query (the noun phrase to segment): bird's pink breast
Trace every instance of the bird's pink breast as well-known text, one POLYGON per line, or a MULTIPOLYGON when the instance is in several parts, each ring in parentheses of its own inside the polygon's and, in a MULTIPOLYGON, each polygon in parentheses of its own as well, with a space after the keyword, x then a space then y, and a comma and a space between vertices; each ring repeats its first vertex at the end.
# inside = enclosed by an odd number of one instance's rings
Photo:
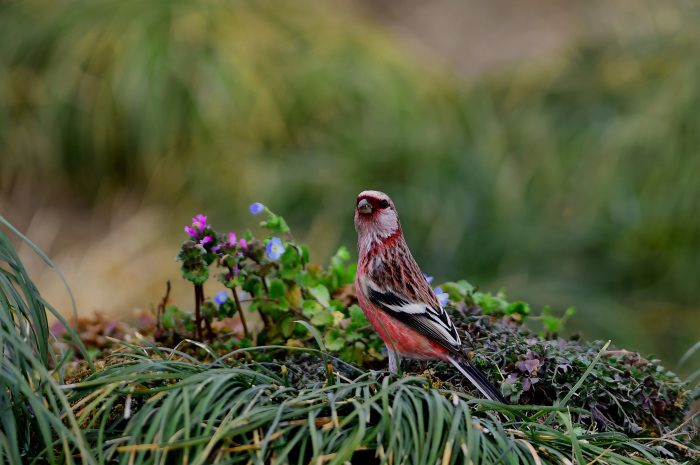
POLYGON ((373 327, 377 331, 384 341, 390 350, 392 347, 392 343, 398 353, 406 357, 419 360, 437 359, 448 361, 446 357, 449 351, 436 342, 423 335, 397 319, 392 317, 366 299, 358 288, 358 301, 360 306, 373 327))

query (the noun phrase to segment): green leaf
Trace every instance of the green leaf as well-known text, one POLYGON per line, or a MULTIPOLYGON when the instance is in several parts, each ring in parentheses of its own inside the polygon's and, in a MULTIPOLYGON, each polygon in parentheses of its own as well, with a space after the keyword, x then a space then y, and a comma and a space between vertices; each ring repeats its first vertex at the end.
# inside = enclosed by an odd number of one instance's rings
POLYGON ((348 309, 351 321, 351 327, 361 327, 369 325, 369 321, 362 310, 357 304, 354 304, 348 309))
POLYGON ((323 285, 320 284, 316 286, 308 289, 310 293, 324 308, 329 306, 330 295, 328 289, 323 285))
POLYGON ((507 306, 505 310, 505 315, 511 315, 515 313, 519 314, 524 317, 530 315, 531 309, 528 304, 524 302, 518 301, 519 302, 514 302, 507 306))
POLYGON ((281 333, 285 338, 289 338, 290 337, 292 333, 294 328, 294 324, 292 318, 288 317, 283 319, 282 320, 279 325, 279 329, 281 333))
POLYGON ((284 265, 283 266, 288 268, 294 265, 300 264, 300 257, 298 252, 294 246, 286 246, 285 251, 280 258, 280 262, 284 265))
POLYGON ((347 267, 347 271, 345 277, 344 283, 341 284, 352 283, 355 281, 357 268, 357 262, 351 262, 347 267))
POLYGON ((183 315, 183 320, 185 329, 190 332, 194 331, 196 325, 192 314, 190 313, 186 313, 188 314, 183 315))
POLYGON ((484 313, 491 313, 499 310, 504 311, 507 306, 507 302, 498 296, 493 296, 489 294, 484 294, 476 293, 474 296, 474 300, 477 305, 481 306, 484 313))
POLYGON ((514 383, 505 382, 501 383, 501 392, 510 402, 514 403, 518 403, 520 396, 523 392, 522 382, 519 380, 514 383))
MULTIPOLYGON (((279 272, 279 277, 289 280, 295 280, 297 276, 297 268, 295 267, 283 267, 279 272)), ((297 284, 301 285, 303 284, 299 283, 297 284)))
POLYGON ((346 261, 350 259, 350 255, 346 247, 345 246, 341 246, 336 253, 335 257, 341 258, 339 259, 346 261))
POLYGON ((274 279, 269 285, 270 299, 276 299, 285 296, 285 285, 283 281, 279 279, 274 279))
POLYGON ((305 287, 307 286, 308 278, 308 274, 305 270, 297 269, 294 279, 299 287, 305 287))
POLYGON ((313 300, 306 300, 302 302, 301 306, 304 311, 309 315, 313 315, 320 310, 324 309, 323 308, 317 301, 313 300))
POLYGON ((440 285, 444 292, 451 294, 458 295, 463 299, 466 295, 474 290, 474 286, 473 286, 465 280, 461 280, 457 282, 450 282, 440 285))
POLYGON ((555 317, 551 316, 544 316, 542 322, 543 320, 543 324, 548 332, 556 332, 560 330, 561 328, 561 324, 559 320, 555 317))
POLYGON ((274 214, 270 213, 269 218, 266 220, 261 222, 260 225, 261 227, 275 230, 279 229, 281 224, 281 220, 279 216, 274 214))
POLYGON ((173 329, 176 325, 178 321, 182 318, 183 313, 179 308, 174 305, 169 305, 163 313, 161 321, 162 325, 165 329, 173 329))
POLYGON ((260 286, 260 279, 256 276, 250 276, 243 282, 241 287, 243 291, 247 292, 252 295, 256 297, 256 286, 260 286))
POLYGON ((349 341, 355 341, 360 339, 364 336, 362 334, 354 331, 346 331, 345 334, 345 338, 349 341))
POLYGON ((340 284, 340 281, 338 277, 338 274, 334 273, 328 277, 327 282, 327 288, 333 290, 338 288, 340 284))
POLYGON ((183 273, 183 277, 187 280, 191 282, 196 285, 200 285, 204 284, 207 280, 209 276, 209 271, 208 267, 203 265, 192 269, 185 269, 184 264, 181 268, 183 273))
POLYGON ((311 319, 311 323, 316 326, 329 326, 333 325, 334 319, 333 311, 324 310, 313 315, 311 319))
POLYGON ((279 218, 280 224, 279 226, 280 232, 285 233, 289 233, 290 231, 290 229, 287 224, 285 220, 280 216, 279 218))
POLYGON ((280 297, 279 298, 279 303, 271 303, 271 307, 277 310, 284 311, 282 312, 287 312, 289 308, 289 303, 284 296, 280 297))
POLYGON ((327 350, 336 352, 340 350, 345 346, 345 342, 341 335, 340 330, 336 328, 325 334, 324 341, 327 350))

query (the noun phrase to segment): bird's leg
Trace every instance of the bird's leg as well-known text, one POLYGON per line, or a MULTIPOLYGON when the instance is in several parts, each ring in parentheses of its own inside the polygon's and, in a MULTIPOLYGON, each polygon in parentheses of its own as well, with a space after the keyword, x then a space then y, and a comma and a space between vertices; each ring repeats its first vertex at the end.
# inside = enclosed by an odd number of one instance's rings
POLYGON ((418 373, 422 375, 424 373, 428 366, 428 361, 426 360, 419 360, 418 363, 419 363, 420 373, 418 373))
POLYGON ((388 352, 389 362, 389 370, 393 373, 398 373, 399 359, 399 358, 398 354, 394 353, 391 349, 387 348, 388 352))

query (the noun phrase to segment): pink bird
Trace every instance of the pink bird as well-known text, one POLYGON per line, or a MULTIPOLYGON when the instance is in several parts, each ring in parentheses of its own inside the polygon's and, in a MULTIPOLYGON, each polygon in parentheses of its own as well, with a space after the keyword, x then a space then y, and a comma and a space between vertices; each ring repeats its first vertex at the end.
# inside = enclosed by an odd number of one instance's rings
POLYGON ((468 359, 462 347, 460 338, 450 317, 443 308, 410 252, 403 235, 398 215, 392 201, 386 194, 376 191, 364 191, 358 195, 354 221, 358 236, 359 256, 356 283, 359 304, 372 325, 385 342, 389 353, 389 370, 397 372, 398 364, 394 348, 398 354, 412 359, 425 360, 438 359, 452 364, 488 399, 506 404, 508 403, 502 395, 468 359))

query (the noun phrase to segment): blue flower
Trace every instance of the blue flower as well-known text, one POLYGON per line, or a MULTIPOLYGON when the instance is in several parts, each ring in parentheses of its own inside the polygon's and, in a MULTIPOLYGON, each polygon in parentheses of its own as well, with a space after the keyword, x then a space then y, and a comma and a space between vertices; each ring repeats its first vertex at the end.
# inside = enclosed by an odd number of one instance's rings
POLYGON ((444 293, 440 287, 434 289, 434 292, 439 301, 442 306, 446 305, 449 297, 449 293, 444 293))
POLYGON ((228 300, 228 296, 226 292, 222 290, 218 291, 214 299, 217 304, 219 305, 223 305, 228 300))
POLYGON ((285 252, 285 248, 282 243, 280 239, 275 237, 270 240, 267 244, 266 249, 268 255, 271 259, 275 260, 279 259, 284 252, 285 252))
POLYGON ((423 274, 423 275, 428 282, 429 283, 431 283, 432 282, 434 278, 432 276, 428 276, 425 274, 423 274))
POLYGON ((264 210, 264 205, 260 203, 256 202, 256 203, 251 204, 249 208, 252 214, 256 215, 260 213, 264 210))

